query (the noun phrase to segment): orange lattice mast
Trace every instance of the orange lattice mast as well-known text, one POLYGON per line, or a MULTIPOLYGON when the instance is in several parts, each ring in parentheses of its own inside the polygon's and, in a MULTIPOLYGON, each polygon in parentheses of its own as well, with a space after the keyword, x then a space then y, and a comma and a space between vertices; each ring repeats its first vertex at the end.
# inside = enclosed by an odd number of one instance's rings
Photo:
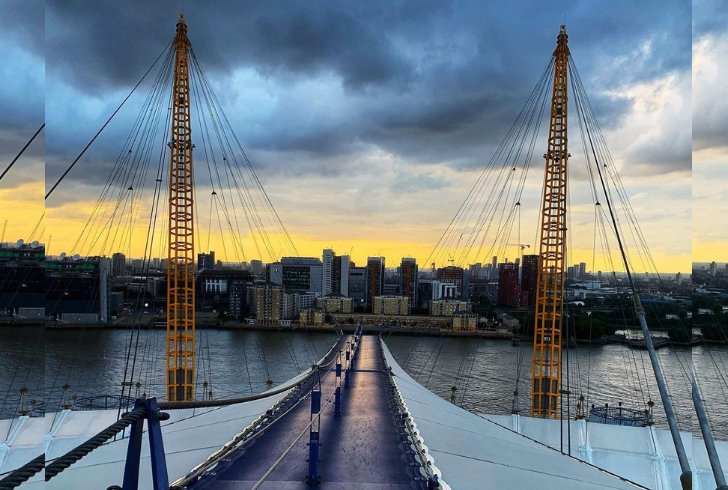
POLYGON ((566 246, 566 220, 568 149, 567 128, 567 72, 569 52, 567 31, 562 24, 554 53, 554 76, 547 152, 545 156, 545 171, 540 228, 540 259, 536 302, 532 376, 532 417, 556 418, 559 407, 559 394, 561 359, 561 332, 564 298, 566 246))
POLYGON ((181 13, 176 28, 176 36, 174 42, 175 55, 171 128, 169 179, 169 224, 167 274, 167 399, 171 401, 192 401, 194 397, 195 369, 195 274, 193 202, 193 173, 190 110, 190 89, 188 65, 189 42, 184 17, 181 13))

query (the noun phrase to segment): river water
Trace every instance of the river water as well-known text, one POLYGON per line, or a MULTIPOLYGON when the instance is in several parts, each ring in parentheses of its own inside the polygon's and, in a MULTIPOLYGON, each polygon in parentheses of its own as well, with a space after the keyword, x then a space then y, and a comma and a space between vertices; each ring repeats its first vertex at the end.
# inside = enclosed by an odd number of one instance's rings
MULTIPOLYGON (((19 408, 19 388, 28 387, 27 398, 45 402, 48 411, 57 410, 61 403, 64 385, 68 385, 67 395, 81 398, 105 394, 119 394, 124 373, 134 363, 134 381, 140 381, 142 392, 164 398, 164 331, 144 331, 132 339, 129 332, 120 330, 43 331, 37 328, 3 328, 0 332, 0 418, 11 417, 19 408)), ((514 389, 518 386, 520 407, 525 415, 530 407, 531 344, 523 343, 516 348, 507 341, 445 337, 390 336, 385 339, 396 360, 419 382, 443 398, 450 399, 452 385, 457 387, 455 403, 475 413, 510 414, 514 389)), ((218 330, 199 330, 197 346, 198 382, 208 381, 216 399, 264 392, 267 379, 277 385, 306 369, 330 348, 335 338, 333 334, 218 330)), ((642 410, 649 399, 654 400, 656 425, 666 429, 666 421, 647 353, 618 345, 609 345, 591 349, 582 346, 569 351, 569 385, 572 391, 571 416, 575 414, 576 398, 582 393, 590 405, 617 404, 642 410)), ((658 352, 681 429, 697 433, 692 407, 689 373, 695 365, 717 439, 728 440, 728 384, 726 380, 728 352, 725 348, 699 347, 691 349, 662 348, 658 352)))

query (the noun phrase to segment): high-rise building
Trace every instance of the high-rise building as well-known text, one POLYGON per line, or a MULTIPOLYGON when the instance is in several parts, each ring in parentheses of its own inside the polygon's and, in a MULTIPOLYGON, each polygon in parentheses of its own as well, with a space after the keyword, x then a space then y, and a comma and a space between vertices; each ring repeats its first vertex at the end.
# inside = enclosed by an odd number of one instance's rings
POLYGON ((382 295, 384 290, 385 276, 385 257, 368 257, 365 275, 366 286, 365 295, 365 302, 370 305, 373 304, 373 298, 382 295))
POLYGON ((332 281, 332 293, 338 294, 349 297, 349 278, 350 258, 347 254, 343 256, 334 256, 333 262, 332 281))
POLYGON ((324 249, 322 256, 323 271, 322 278, 322 286, 321 291, 322 295, 327 295, 333 293, 333 271, 335 252, 331 249, 324 249))
POLYGON ((498 304, 503 306, 516 307, 520 307, 520 290, 518 282, 518 276, 519 268, 517 263, 502 263, 499 268, 499 278, 498 282, 499 286, 498 293, 498 304))
POLYGON ((444 283, 450 283, 455 284, 457 291, 457 296, 459 297, 463 295, 464 287, 464 271, 462 268, 454 266, 448 266, 443 268, 439 268, 437 271, 437 280, 444 283))
POLYGON ((262 275, 263 271, 263 265, 262 261, 257 259, 254 259, 250 261, 249 265, 249 269, 250 271, 254 276, 258 276, 262 275))
POLYGON ((682 273, 678 272, 675 277, 675 281, 677 286, 681 285, 682 281, 682 273))
POLYGON ((498 267, 497 256, 493 256, 492 259, 491 265, 493 270, 496 271, 498 267))
MULTIPOLYGON (((286 293, 301 293, 308 292, 321 293, 323 269, 322 262, 317 258, 282 257, 280 265, 281 273, 281 283, 286 293)), ((274 278, 273 274, 268 273, 270 282, 278 283, 274 278)))
POLYGON ((417 296, 419 280, 419 270, 415 258, 403 258, 399 270, 399 290, 401 295, 409 298, 409 305, 417 305, 417 296))
POLYGON ((257 285, 255 289, 256 307, 256 313, 258 324, 263 325, 278 325, 282 318, 281 314, 283 309, 283 297, 284 293, 282 287, 278 285, 270 283, 257 285))
POLYGON ((714 261, 712 261, 710 265, 710 275, 711 277, 715 277, 717 270, 717 263, 714 261))
POLYGON ((363 302, 366 300, 366 291, 367 287, 366 274, 366 267, 350 267, 349 272, 348 287, 349 297, 356 300, 363 302))
POLYGON ((576 270, 574 266, 569 266, 567 269, 567 279, 570 281, 574 281, 576 278, 576 270))
POLYGON ((521 278, 521 295, 522 301, 521 306, 523 306, 531 308, 535 306, 538 284, 537 284, 540 265, 539 255, 533 254, 535 255, 524 255, 523 260, 521 278))
POLYGON ((583 279, 586 275, 587 271, 586 268, 586 264, 585 262, 581 262, 579 265, 579 269, 578 276, 579 279, 583 279))
POLYGON ((349 291, 349 265, 350 263, 349 256, 337 256, 333 250, 324 248, 323 252, 322 285, 321 292, 323 295, 334 294, 340 294, 344 296, 348 296, 349 291))
POLYGON ((215 268, 215 252, 211 250, 209 254, 203 253, 199 253, 197 263, 198 261, 197 269, 198 271, 205 270, 210 270, 215 268))
POLYGON ((120 277, 125 275, 126 271, 126 258, 125 254, 117 252, 112 255, 112 277, 120 277))
POLYGON ((482 274, 482 264, 480 263, 474 263, 476 264, 471 264, 469 267, 469 271, 471 275, 472 278, 476 278, 481 276, 482 274))

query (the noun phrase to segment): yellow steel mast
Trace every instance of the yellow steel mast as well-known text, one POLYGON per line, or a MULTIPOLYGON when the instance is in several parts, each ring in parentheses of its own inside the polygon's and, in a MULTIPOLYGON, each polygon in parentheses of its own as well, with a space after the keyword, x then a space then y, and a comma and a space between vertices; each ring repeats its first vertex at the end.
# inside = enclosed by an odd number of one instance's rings
POLYGON ((167 274, 167 399, 171 401, 192 401, 194 397, 195 369, 195 290, 193 196, 193 176, 190 107, 190 90, 188 66, 188 53, 189 43, 184 16, 180 13, 174 41, 175 56, 171 129, 169 179, 169 224, 167 274))
POLYGON ((542 204, 538 282, 536 301, 534 342, 532 372, 532 417, 556 418, 558 413, 561 357, 561 332, 565 279, 566 237, 567 163, 568 159, 567 134, 567 72, 569 52, 568 37, 563 24, 557 39, 557 46, 554 52, 554 76, 549 128, 548 149, 545 158, 544 190, 542 204))

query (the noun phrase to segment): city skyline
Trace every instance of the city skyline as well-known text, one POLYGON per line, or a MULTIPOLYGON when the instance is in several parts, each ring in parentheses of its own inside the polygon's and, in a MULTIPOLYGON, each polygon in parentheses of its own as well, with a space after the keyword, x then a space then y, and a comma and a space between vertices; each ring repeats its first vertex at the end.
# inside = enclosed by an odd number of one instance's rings
MULTIPOLYGON (((255 55, 241 56, 220 46, 209 29, 220 11, 213 13, 191 6, 186 13, 193 43, 210 66, 212 82, 269 195, 302 256, 329 247, 353 251, 354 260, 365 258, 364 250, 390 257, 414 256, 423 263, 519 109, 550 54, 560 18, 554 18, 546 8, 528 21, 529 27, 518 33, 485 19, 497 8, 464 3, 449 11, 423 10, 421 19, 432 29, 394 30, 375 53, 354 52, 342 58, 323 50, 317 63, 297 66, 286 55, 285 46, 259 33, 236 41, 260 46, 255 55), (462 56, 444 72, 426 63, 419 72, 413 66, 430 58, 411 48, 424 45, 437 52, 442 34, 454 23, 463 23, 462 37, 454 41, 462 56), (363 60, 390 69, 373 78, 355 68, 363 60), (414 96, 432 100, 430 108, 406 112, 414 96), (500 50, 510 55, 508 63, 495 62, 489 55, 500 50), (504 39, 495 52, 484 41, 495 36, 504 39), (472 8, 483 9, 480 21, 466 21, 472 8), (371 127, 361 126, 357 111, 369 115, 371 127), (433 192, 438 205, 431 206, 433 192)), ((608 141, 659 270, 689 270, 690 188, 689 140, 683 137, 691 122, 681 107, 689 98, 690 47, 683 37, 665 38, 662 32, 690 31, 690 23, 674 24, 686 7, 653 4, 635 10, 635 18, 614 20, 619 35, 599 28, 610 22, 598 8, 570 12, 568 27, 574 56, 591 93, 608 141), (660 131, 637 137, 657 120, 669 120, 660 131), (613 71, 623 69, 630 63, 631 77, 616 79, 613 71), (664 146, 674 150, 668 159, 661 153, 664 146)), ((46 176, 49 186, 106 119, 171 34, 174 17, 167 5, 154 5, 143 17, 103 4, 81 11, 50 4, 47 13, 48 53, 32 61, 45 68, 46 117, 48 121, 46 176), (90 43, 118 56, 101 57, 78 49, 90 43), (91 32, 83 19, 92 14, 99 28, 91 32), (120 54, 117 45, 123 42, 135 54, 131 57, 120 54)), ((43 240, 52 235, 51 253, 70 252, 101 189, 103 174, 141 101, 132 99, 45 206, 48 211, 43 240)), ((584 171, 574 165, 572 180, 573 262, 591 257, 591 211, 584 171)), ((371 37, 373 27, 387 21, 375 12, 321 8, 309 13, 302 22, 332 42, 342 34, 322 29, 326 19, 339 19, 371 37)), ((542 167, 537 160, 524 193, 522 235, 535 236, 542 167)), ((24 211, 8 215, 8 236, 27 236, 42 212, 43 205, 32 211, 8 198, 8 207, 24 211)), ((292 27, 290 16, 258 11, 252 6, 250 14, 261 22, 279 20, 284 32, 292 27)), ((200 180, 198 190, 199 216, 209 215, 208 187, 200 180)), ((22 36, 8 33, 8 43, 19 51, 18 62, 30 57, 22 48, 22 36)), ((145 226, 141 225, 131 252, 141 255, 145 226)), ((31 180, 36 194, 41 195, 42 182, 31 180)), ((243 240, 246 250, 256 250, 251 240, 243 240)), ((211 247, 223 250, 213 235, 211 247)), ((20 85, 14 95, 22 98, 20 85)))

